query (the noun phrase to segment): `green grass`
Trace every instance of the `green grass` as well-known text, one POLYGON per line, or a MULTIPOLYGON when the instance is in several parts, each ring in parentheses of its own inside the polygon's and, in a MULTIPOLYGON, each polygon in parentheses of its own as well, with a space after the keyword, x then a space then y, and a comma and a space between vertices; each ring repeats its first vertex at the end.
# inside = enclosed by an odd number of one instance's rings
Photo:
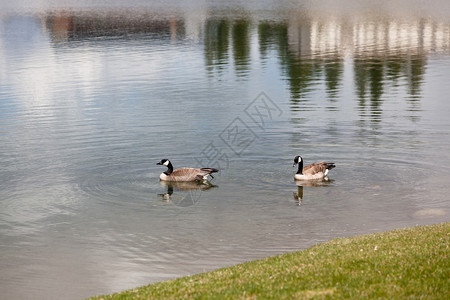
POLYGON ((365 298, 402 299, 406 298, 417 299, 449 299, 449 251, 450 223, 416 227, 356 237, 336 239, 326 243, 314 246, 306 250, 267 258, 209 272, 159 283, 107 296, 101 296, 93 299, 156 299, 160 298, 177 299, 187 298, 204 299, 308 299, 365 298))

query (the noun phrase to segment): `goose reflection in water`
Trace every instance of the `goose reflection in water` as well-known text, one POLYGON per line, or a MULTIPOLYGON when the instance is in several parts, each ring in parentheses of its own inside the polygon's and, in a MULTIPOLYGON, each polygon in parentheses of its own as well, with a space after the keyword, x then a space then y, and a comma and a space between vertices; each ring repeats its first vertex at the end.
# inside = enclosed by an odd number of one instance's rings
POLYGON ((326 177, 322 179, 312 180, 295 180, 295 184, 299 187, 298 188, 297 192, 293 192, 293 196, 298 206, 302 205, 302 202, 304 194, 304 187, 325 187, 330 185, 334 180, 332 180, 327 177, 326 177))
POLYGON ((174 204, 178 206, 185 207, 193 205, 198 202, 203 191, 208 190, 218 186, 213 184, 207 180, 202 181, 182 182, 178 182, 160 181, 161 186, 167 187, 167 192, 163 194, 158 194, 159 197, 161 197, 161 201, 174 204), (176 191, 176 193, 173 192, 176 191))

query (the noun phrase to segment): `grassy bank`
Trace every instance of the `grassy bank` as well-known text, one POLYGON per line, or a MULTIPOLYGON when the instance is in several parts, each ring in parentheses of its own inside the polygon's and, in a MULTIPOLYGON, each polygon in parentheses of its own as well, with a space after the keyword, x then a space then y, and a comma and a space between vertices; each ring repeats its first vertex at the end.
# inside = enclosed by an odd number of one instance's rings
POLYGON ((244 298, 302 299, 310 298, 405 298, 448 299, 450 278, 449 251, 450 223, 429 226, 423 226, 349 238, 336 239, 326 243, 317 245, 306 250, 272 257, 210 272, 163 282, 107 296, 102 296, 94 299, 170 298, 174 299, 187 298, 225 298, 229 299, 244 298))

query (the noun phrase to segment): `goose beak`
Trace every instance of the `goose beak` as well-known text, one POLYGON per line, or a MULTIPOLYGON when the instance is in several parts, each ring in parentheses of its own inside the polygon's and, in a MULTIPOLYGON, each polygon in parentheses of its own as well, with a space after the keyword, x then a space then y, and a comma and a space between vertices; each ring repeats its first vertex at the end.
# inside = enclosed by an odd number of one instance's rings
POLYGON ((293 166, 294 167, 298 164, 296 163, 294 163, 293 166))
POLYGON ((163 163, 159 162, 155 165, 163 165, 161 164, 163 163))

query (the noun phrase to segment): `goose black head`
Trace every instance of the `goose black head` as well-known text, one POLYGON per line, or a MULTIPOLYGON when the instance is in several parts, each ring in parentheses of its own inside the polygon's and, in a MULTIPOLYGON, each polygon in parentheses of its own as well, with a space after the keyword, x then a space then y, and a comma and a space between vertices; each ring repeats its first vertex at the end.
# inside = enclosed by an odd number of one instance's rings
POLYGON ((294 162, 293 167, 294 167, 298 164, 302 162, 302 158, 301 156, 297 156, 294 158, 294 162))
POLYGON ((162 159, 161 161, 156 164, 158 165, 162 165, 167 167, 168 169, 164 172, 162 172, 168 176, 173 172, 173 166, 169 160, 167 159, 162 159))
POLYGON ((168 166, 170 163, 171 162, 167 159, 162 159, 161 161, 157 163, 157 165, 161 165, 168 166))

